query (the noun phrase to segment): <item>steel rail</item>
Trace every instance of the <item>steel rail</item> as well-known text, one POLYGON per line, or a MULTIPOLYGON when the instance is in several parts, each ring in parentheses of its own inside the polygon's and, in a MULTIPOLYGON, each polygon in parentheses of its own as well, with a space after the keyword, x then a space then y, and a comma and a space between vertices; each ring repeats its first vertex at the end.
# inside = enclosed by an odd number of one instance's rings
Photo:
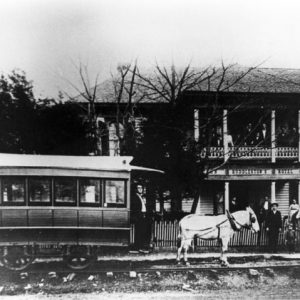
MULTIPOLYGON (((240 264, 233 264, 224 267, 213 263, 193 263, 189 266, 183 265, 172 265, 168 264, 162 265, 154 264, 156 265, 150 265, 143 262, 127 262, 122 264, 125 266, 118 266, 118 264, 115 260, 113 263, 104 264, 98 263, 91 267, 83 270, 75 270, 64 267, 61 262, 55 264, 51 263, 36 263, 28 268, 25 272, 29 274, 46 274, 54 271, 58 274, 66 274, 70 273, 85 274, 105 274, 108 272, 112 272, 113 274, 128 273, 131 271, 138 273, 165 272, 177 272, 200 271, 233 271, 254 269, 258 270, 269 269, 277 269, 300 268, 300 261, 296 261, 278 261, 278 263, 271 263, 267 264, 266 262, 250 265, 240 264)), ((12 273, 16 273, 16 271, 9 271, 0 266, 0 274, 5 272, 12 273)))

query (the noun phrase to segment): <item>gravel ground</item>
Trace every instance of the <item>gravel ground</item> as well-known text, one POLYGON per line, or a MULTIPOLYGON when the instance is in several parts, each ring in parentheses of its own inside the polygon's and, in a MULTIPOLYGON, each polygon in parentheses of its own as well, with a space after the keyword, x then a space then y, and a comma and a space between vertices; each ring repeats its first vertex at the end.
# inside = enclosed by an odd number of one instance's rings
POLYGON ((300 267, 296 267, 281 270, 275 269, 267 269, 259 270, 254 268, 250 270, 218 270, 149 273, 137 274, 137 278, 130 278, 128 273, 114 274, 109 278, 105 274, 78 274, 71 279, 64 278, 65 275, 57 274, 53 277, 47 274, 33 274, 28 276, 22 276, 20 273, 12 274, 2 272, 0 276, 1 300, 7 295, 22 295, 22 300, 33 295, 33 299, 57 299, 61 297, 68 299, 91 299, 101 296, 101 299, 131 299, 145 299, 145 297, 152 299, 163 299, 164 295, 169 299, 179 299, 178 294, 181 298, 194 299, 209 298, 213 299, 220 298, 220 299, 237 298, 258 298, 265 297, 264 299, 274 298, 279 299, 282 295, 281 299, 300 299, 300 267), (273 294, 268 294, 270 290, 273 294), (87 279, 92 275, 93 278, 87 279))
MULTIPOLYGON (((123 299, 127 300, 142 299, 260 299, 300 299, 300 267, 291 267, 283 269, 270 268, 264 269, 257 269, 262 264, 269 266, 284 263, 290 265, 298 261, 298 256, 277 257, 247 256, 237 255, 231 259, 235 266, 248 266, 253 269, 235 270, 215 270, 171 271, 144 273, 137 274, 136 278, 130 278, 129 273, 111 274, 112 275, 87 273, 69 274, 55 273, 51 275, 47 272, 34 274, 11 273, 0 268, 0 299, 20 299, 24 300, 31 299, 78 299, 82 300, 89 299, 123 299)), ((210 266, 215 265, 207 258, 205 265, 210 266)))

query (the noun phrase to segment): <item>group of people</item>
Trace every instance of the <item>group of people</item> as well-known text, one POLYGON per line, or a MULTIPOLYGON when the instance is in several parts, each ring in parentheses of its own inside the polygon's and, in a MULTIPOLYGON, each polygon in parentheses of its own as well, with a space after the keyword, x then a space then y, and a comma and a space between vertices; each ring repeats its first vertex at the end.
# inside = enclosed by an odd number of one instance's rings
POLYGON ((246 127, 244 132, 243 135, 239 137, 240 141, 238 142, 240 143, 244 146, 253 146, 266 147, 270 146, 270 140, 271 142, 269 129, 267 127, 266 123, 261 123, 263 124, 259 127, 254 127, 251 122, 249 122, 246 127))
MULTIPOLYGON (((224 142, 223 139, 222 130, 212 130, 211 137, 211 147, 223 147, 223 142, 227 143, 229 147, 233 147, 235 143, 235 145, 241 147, 243 146, 248 147, 271 147, 271 133, 266 123, 262 123, 261 126, 254 126, 250 121, 246 127, 244 131, 236 134, 232 137, 231 133, 228 131, 224 142)), ((279 126, 276 131, 276 145, 284 147, 293 147, 297 146, 298 139, 298 135, 297 128, 286 125, 282 126, 279 126)))
MULTIPOLYGON (((269 250, 272 252, 277 252, 279 234, 282 230, 283 222, 282 218, 281 213, 278 209, 278 203, 274 201, 272 203, 267 195, 264 199, 259 207, 258 217, 260 225, 265 222, 265 228, 268 233, 269 241, 269 250)), ((288 229, 286 233, 285 240, 288 247, 289 252, 295 252, 295 247, 297 215, 299 211, 299 205, 294 198, 289 208, 288 221, 288 229)), ((231 213, 240 210, 245 209, 238 202, 237 197, 235 196, 231 198, 229 209, 231 213)))
MULTIPOLYGON (((263 223, 265 220, 266 231, 269 232, 269 243, 270 251, 277 252, 278 240, 279 234, 282 230, 283 222, 280 211, 278 210, 278 206, 279 206, 277 202, 270 202, 268 197, 266 196, 260 208, 259 216, 260 218, 260 223, 263 223)), ((286 233, 285 240, 286 244, 288 248, 289 252, 295 252, 296 232, 296 226, 297 220, 296 218, 299 211, 299 205, 295 199, 293 199, 291 204, 289 208, 288 219, 288 229, 286 233)))
MULTIPOLYGON (((266 123, 262 123, 262 125, 257 128, 253 126, 250 121, 243 132, 237 134, 232 137, 231 132, 227 131, 224 142, 230 147, 234 147, 234 144, 240 147, 243 146, 253 146, 266 147, 270 147, 270 141, 271 141, 269 129, 267 127, 266 123)), ((211 146, 216 147, 223 147, 223 136, 221 130, 212 130, 211 146)))
POLYGON ((276 140, 277 144, 283 147, 293 147, 297 146, 298 139, 298 135, 297 128, 295 127, 291 127, 291 128, 287 125, 283 126, 280 126, 276 131, 276 140))

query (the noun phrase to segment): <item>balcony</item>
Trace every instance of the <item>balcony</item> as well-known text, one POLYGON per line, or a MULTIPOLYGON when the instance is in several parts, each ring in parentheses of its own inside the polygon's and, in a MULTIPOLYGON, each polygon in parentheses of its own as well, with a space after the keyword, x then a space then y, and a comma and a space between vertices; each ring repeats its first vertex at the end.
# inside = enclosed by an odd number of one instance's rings
MULTIPOLYGON (((253 159, 261 160, 262 159, 272 159, 272 148, 256 147, 246 146, 248 147, 228 147, 228 155, 230 159, 246 160, 253 159)), ((275 150, 275 155, 276 159, 292 159, 290 160, 298 159, 298 147, 277 147, 275 150)), ((201 151, 201 159, 206 157, 210 159, 220 159, 224 158, 224 147, 207 147, 201 151)))

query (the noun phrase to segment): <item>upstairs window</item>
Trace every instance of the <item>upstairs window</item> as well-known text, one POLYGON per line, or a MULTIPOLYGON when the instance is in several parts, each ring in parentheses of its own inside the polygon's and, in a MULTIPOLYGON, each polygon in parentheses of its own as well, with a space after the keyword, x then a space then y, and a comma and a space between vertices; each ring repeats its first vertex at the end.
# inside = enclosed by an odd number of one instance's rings
POLYGON ((50 192, 51 188, 51 183, 50 179, 38 178, 29 178, 28 182, 29 194, 29 202, 32 204, 50 204, 51 202, 50 192))
POLYGON ((54 180, 54 199, 56 204, 61 205, 75 205, 76 203, 76 180, 73 178, 58 178, 54 180))
POLYGON ((105 201, 104 206, 109 207, 125 207, 126 203, 125 198, 125 181, 119 180, 106 180, 105 183, 105 201))
POLYGON ((14 205, 24 205, 25 203, 25 182, 24 178, 12 177, 8 177, 10 178, 3 178, 2 183, 2 198, 3 204, 14 205))
POLYGON ((92 179, 81 179, 79 180, 80 198, 80 204, 84 206, 99 206, 100 204, 100 180, 92 179))

